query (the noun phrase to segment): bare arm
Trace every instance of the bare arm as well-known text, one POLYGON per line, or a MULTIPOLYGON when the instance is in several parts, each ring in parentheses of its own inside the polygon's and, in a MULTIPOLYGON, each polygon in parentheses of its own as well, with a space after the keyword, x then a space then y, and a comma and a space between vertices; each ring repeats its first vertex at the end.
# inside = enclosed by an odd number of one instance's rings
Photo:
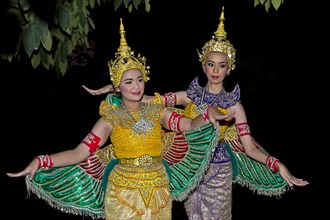
POLYGON ((91 89, 87 87, 84 85, 81 86, 90 94, 93 95, 99 95, 111 92, 114 92, 114 88, 113 88, 112 84, 109 84, 101 88, 97 89, 93 90, 95 89, 91 89))
POLYGON ((214 107, 209 107, 206 113, 200 115, 193 119, 186 117, 182 115, 178 114, 173 116, 173 111, 166 109, 164 111, 162 117, 162 123, 164 128, 171 130, 177 130, 181 132, 184 132, 204 125, 210 122, 212 123, 214 127, 215 127, 219 126, 217 122, 218 121, 233 117, 235 113, 235 111, 231 111, 227 114, 224 114, 216 108, 214 107), (169 125, 170 121, 170 124, 174 124, 173 126, 169 125))
MULTIPOLYGON (((52 161, 54 167, 61 167, 70 165, 77 164, 87 159, 90 155, 90 148, 85 144, 81 142, 78 146, 73 149, 60 152, 49 155, 52 161)), ((102 146, 107 140, 111 132, 112 128, 110 124, 104 121, 101 117, 96 123, 92 129, 92 132, 100 138, 99 146, 102 146)), ((29 175, 29 178, 32 180, 36 171, 39 169, 39 162, 37 158, 34 158, 27 167, 23 170, 17 173, 7 173, 8 176, 13 177, 19 177, 29 175)))
MULTIPOLYGON (((112 84, 108 84, 108 85, 101 87, 103 88, 95 89, 91 89, 82 84, 82 86, 89 94, 94 95, 99 95, 111 92, 114 92, 115 90, 112 84)), ((187 96, 187 93, 184 91, 178 91, 173 93, 176 97, 176 105, 181 105, 185 106, 189 104, 190 100, 187 96)), ((142 101, 143 102, 148 102, 154 98, 154 96, 144 95, 142 101)), ((164 104, 166 101, 164 96, 165 94, 162 96, 162 100, 164 104)))
POLYGON ((191 101, 187 96, 187 95, 186 91, 178 91, 173 93, 176 97, 176 105, 180 105, 187 106, 191 101))
MULTIPOLYGON (((245 153, 250 157, 264 164, 266 164, 266 160, 268 156, 268 155, 259 149, 253 142, 250 134, 248 135, 239 136, 241 142, 243 146, 245 153)), ((296 185, 301 186, 307 185, 309 183, 303 179, 299 179, 293 176, 282 162, 278 162, 274 165, 278 168, 281 175, 283 179, 285 179, 290 186, 296 185)), ((247 118, 243 107, 241 103, 237 103, 234 107, 230 107, 236 110, 235 118, 235 122, 236 126, 239 124, 243 123, 247 123, 247 118)))

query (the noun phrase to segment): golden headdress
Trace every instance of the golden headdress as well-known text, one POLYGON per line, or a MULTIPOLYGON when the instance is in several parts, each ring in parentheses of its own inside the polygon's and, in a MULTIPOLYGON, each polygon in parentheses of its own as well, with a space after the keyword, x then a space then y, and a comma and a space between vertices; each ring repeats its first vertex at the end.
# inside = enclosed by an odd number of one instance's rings
POLYGON ((220 22, 217 30, 212 37, 212 39, 205 43, 203 47, 202 46, 202 51, 200 54, 198 50, 199 61, 204 65, 206 60, 207 55, 211 52, 222 52, 226 54, 228 58, 228 62, 229 68, 234 69, 235 67, 235 63, 236 51, 233 45, 226 39, 227 33, 225 32, 224 25, 224 7, 222 7, 222 11, 220 17, 220 22))
POLYGON ((131 49, 127 44, 125 37, 125 32, 124 27, 122 21, 122 19, 120 19, 120 30, 119 32, 121 36, 120 42, 120 46, 115 54, 115 60, 110 60, 108 63, 109 70, 110 74, 110 78, 115 88, 119 86, 123 73, 128 70, 133 69, 138 69, 141 71, 144 81, 145 82, 146 82, 150 79, 147 75, 149 74, 149 66, 146 66, 146 58, 138 54, 138 56, 135 56, 133 51, 131 49))

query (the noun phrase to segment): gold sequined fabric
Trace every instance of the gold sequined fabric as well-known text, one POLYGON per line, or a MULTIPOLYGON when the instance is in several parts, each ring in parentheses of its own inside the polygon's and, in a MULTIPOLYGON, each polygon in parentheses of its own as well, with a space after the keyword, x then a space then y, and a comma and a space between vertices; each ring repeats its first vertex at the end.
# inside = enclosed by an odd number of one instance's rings
POLYGON ((138 166, 123 164, 117 164, 109 175, 109 181, 106 193, 105 206, 106 216, 110 219, 131 219, 136 214, 142 219, 171 219, 171 200, 169 188, 169 179, 167 175, 166 170, 162 163, 159 163, 148 166, 138 166))
POLYGON ((166 169, 161 160, 162 146, 162 129, 160 121, 162 112, 164 108, 158 95, 152 102, 142 104, 139 109, 133 112, 129 112, 122 106, 114 106, 102 101, 100 108, 100 113, 104 120, 112 124, 113 130, 110 136, 112 144, 112 149, 115 157, 119 159, 119 163, 112 169, 109 175, 105 199, 105 207, 106 219, 171 219, 171 209, 172 203, 169 186, 169 178, 166 169), (146 129, 137 125, 135 131, 133 127, 142 120, 148 125, 146 129))
POLYGON ((161 156, 162 127, 160 123, 161 117, 161 113, 163 110, 163 106, 157 103, 153 102, 143 104, 141 109, 130 113, 120 106, 113 106, 104 101, 100 105, 100 113, 104 120, 110 122, 113 128, 110 138, 113 145, 113 150, 115 155, 118 159, 123 158, 136 158, 146 154, 152 156, 161 156), (131 127, 140 120, 142 115, 146 121, 152 125, 149 130, 136 133, 131 127))

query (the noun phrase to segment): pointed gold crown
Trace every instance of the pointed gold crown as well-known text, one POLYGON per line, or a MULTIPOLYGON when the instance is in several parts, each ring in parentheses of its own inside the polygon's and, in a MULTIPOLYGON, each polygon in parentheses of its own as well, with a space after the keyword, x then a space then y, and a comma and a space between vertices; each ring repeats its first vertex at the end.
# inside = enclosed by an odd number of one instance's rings
POLYGON ((222 7, 222 11, 220 17, 220 22, 217 30, 212 37, 212 39, 206 42, 202 48, 202 52, 200 54, 198 50, 199 61, 204 65, 208 54, 211 52, 221 52, 226 54, 228 58, 228 62, 229 68, 234 69, 235 67, 235 63, 236 51, 233 45, 226 39, 227 33, 225 32, 224 25, 224 19, 225 21, 224 14, 224 7, 222 7))
POLYGON ((119 86, 123 73, 128 70, 133 69, 139 69, 142 73, 142 77, 143 75, 144 82, 146 82, 150 79, 147 75, 149 74, 149 66, 146 66, 146 58, 142 56, 141 57, 139 53, 136 57, 131 49, 127 44, 125 37, 125 32, 124 27, 122 21, 122 19, 120 19, 120 30, 119 32, 121 36, 120 42, 120 46, 115 54, 115 59, 108 62, 108 65, 110 74, 110 78, 115 88, 119 86))

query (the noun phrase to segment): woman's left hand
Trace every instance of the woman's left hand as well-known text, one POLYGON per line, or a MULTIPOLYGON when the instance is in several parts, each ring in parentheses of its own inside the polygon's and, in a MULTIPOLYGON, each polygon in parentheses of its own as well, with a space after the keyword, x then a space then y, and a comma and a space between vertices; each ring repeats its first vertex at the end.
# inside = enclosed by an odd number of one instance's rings
POLYGON ((81 86, 90 94, 93 95, 99 95, 104 94, 109 92, 113 92, 114 90, 113 86, 111 85, 113 84, 108 84, 110 85, 107 85, 99 89, 94 90, 89 88, 84 85, 81 86))
POLYGON ((234 110, 229 111, 227 114, 223 114, 218 108, 214 107, 209 107, 207 111, 208 120, 215 126, 215 128, 220 125, 219 124, 218 121, 228 119, 226 120, 233 118, 235 115, 236 111, 234 110))
POLYGON ((291 174, 287 168, 283 163, 279 162, 278 162, 277 166, 278 166, 281 177, 287 182, 290 187, 293 187, 295 185, 300 186, 304 186, 309 184, 309 182, 305 180, 298 178, 297 178, 291 174))

